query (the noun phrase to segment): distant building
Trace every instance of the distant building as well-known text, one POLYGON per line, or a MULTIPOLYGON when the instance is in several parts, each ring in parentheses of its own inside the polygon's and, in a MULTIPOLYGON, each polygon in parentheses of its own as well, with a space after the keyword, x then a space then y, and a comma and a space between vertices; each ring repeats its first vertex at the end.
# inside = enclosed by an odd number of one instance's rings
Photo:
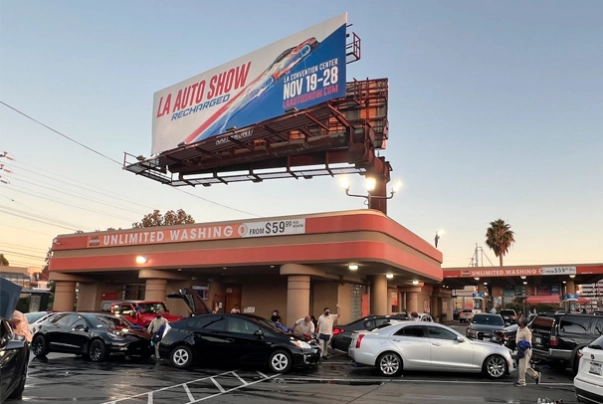
POLYGON ((603 309, 603 280, 596 283, 579 285, 579 294, 583 297, 589 299, 591 303, 592 309, 603 309))

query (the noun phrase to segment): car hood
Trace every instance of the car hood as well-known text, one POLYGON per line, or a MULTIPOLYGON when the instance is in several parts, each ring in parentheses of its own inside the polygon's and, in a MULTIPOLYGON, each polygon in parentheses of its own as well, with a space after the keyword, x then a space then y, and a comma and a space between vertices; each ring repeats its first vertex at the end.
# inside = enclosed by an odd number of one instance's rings
POLYGON ((477 346, 486 348, 497 351, 506 352, 511 352, 511 350, 510 349, 506 347, 493 342, 486 341, 480 340, 470 340, 470 343, 477 346))
POLYGON ((11 319, 15 310, 21 293, 22 287, 12 282, 0 277, 0 318, 4 319, 9 320, 11 319))
POLYGON ((168 295, 168 298, 178 298, 183 300, 187 305, 193 314, 194 315, 211 314, 211 309, 207 305, 203 299, 201 295, 199 290, 193 289, 180 289, 178 293, 168 295))
POLYGON ((470 327, 475 330, 478 331, 490 331, 501 330, 505 327, 502 325, 494 325, 476 324, 472 323, 470 327))

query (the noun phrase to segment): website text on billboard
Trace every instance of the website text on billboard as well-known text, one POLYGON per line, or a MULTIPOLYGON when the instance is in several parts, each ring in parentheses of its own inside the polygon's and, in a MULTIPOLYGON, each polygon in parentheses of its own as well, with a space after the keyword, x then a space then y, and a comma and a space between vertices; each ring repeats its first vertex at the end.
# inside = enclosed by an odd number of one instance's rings
POLYGON ((175 148, 182 143, 190 144, 228 132, 230 128, 242 128, 283 115, 293 108, 300 110, 314 106, 334 98, 344 97, 346 93, 346 36, 347 14, 342 14, 221 66, 155 93, 154 98, 152 131, 153 135, 152 154, 175 148))

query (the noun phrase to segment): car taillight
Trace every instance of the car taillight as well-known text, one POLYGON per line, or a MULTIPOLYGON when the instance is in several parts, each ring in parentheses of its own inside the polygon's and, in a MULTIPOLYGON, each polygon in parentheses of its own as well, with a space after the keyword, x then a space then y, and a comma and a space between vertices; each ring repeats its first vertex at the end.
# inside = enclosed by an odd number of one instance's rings
POLYGON ((550 339, 550 345, 552 346, 556 346, 558 345, 558 341, 556 336, 551 336, 550 339))
POLYGON ((366 334, 360 334, 358 337, 356 344, 356 348, 360 348, 361 342, 365 335, 366 334))
POLYGON ((343 332, 343 330, 338 328, 335 328, 333 331, 333 335, 337 335, 343 332))

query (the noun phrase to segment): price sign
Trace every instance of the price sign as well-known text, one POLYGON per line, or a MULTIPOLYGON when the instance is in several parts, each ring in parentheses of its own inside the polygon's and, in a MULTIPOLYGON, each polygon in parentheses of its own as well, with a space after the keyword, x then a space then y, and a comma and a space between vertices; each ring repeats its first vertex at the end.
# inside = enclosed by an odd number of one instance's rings
POLYGON ((245 238, 254 237, 277 236, 281 235, 304 234, 305 232, 305 219, 295 219, 291 220, 281 220, 262 222, 253 222, 242 224, 238 230, 241 237, 245 238))
POLYGON ((541 268, 539 272, 540 272, 541 275, 575 275, 576 273, 576 267, 571 267, 567 266, 569 267, 545 267, 541 268))

